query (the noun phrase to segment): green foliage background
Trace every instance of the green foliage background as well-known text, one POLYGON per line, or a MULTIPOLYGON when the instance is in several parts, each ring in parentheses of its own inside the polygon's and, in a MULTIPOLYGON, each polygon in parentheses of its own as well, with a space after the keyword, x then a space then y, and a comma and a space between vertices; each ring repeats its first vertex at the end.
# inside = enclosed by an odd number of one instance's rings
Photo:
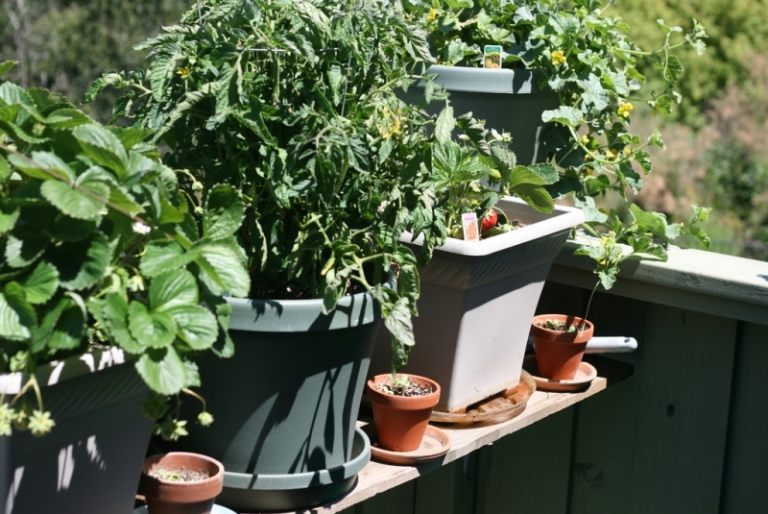
MULTIPOLYGON (((645 207, 663 210, 672 215, 685 211, 691 202, 715 206, 711 224, 715 250, 768 259, 768 208, 762 208, 768 198, 768 151, 757 140, 768 123, 768 61, 763 57, 768 49, 768 0, 616 0, 609 9, 625 18, 640 46, 658 46, 662 37, 655 20, 663 17, 667 23, 688 26, 692 17, 696 17, 706 28, 709 35, 705 57, 690 56, 684 59, 687 68, 682 90, 686 101, 674 119, 646 118, 648 125, 664 124, 668 150, 657 157, 656 178, 646 184, 645 207)), ((24 85, 41 85, 64 93, 74 100, 80 99, 88 84, 105 71, 135 68, 140 61, 140 54, 131 49, 133 45, 158 32, 161 26, 174 23, 192 2, 179 0, 0 0, 0 60, 15 59, 22 63, 10 78, 24 85)), ((99 119, 108 119, 110 97, 101 95, 97 104, 85 107, 99 119)), ((643 70, 651 77, 654 70, 643 70)))

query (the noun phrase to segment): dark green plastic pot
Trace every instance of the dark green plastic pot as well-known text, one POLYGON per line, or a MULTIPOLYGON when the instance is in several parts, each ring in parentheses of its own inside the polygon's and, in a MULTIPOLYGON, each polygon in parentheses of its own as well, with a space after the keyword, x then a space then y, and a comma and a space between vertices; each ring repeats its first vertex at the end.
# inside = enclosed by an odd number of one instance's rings
POLYGON ((356 441, 355 426, 380 313, 371 296, 366 293, 345 297, 331 315, 321 314, 322 300, 267 301, 232 299, 231 334, 235 342, 235 356, 230 359, 205 359, 200 364, 204 395, 216 421, 211 427, 193 430, 182 444, 182 448, 207 454, 221 461, 226 468, 224 492, 218 502, 234 508, 255 510, 296 509, 328 501, 345 493, 353 484, 355 475, 369 459, 369 447, 356 441), (300 493, 308 487, 314 488, 310 499, 300 493))
MULTIPOLYGON (((450 94, 450 100, 456 116, 471 112, 476 119, 486 120, 486 127, 511 134, 512 139, 510 147, 515 153, 518 163, 527 164, 543 161, 545 157, 541 148, 544 132, 549 127, 542 122, 542 113, 546 110, 558 108, 559 102, 558 95, 552 91, 540 88, 537 84, 537 75, 530 70, 518 69, 492 69, 457 66, 432 65, 427 72, 436 75, 435 82, 445 88, 450 94)), ((418 103, 423 101, 423 87, 418 86, 409 91, 407 100, 418 103)), ((433 103, 430 109, 437 110, 442 109, 442 104, 433 103)))
MULTIPOLYGON (((142 404, 148 390, 131 363, 124 363, 125 357, 120 350, 107 350, 70 358, 40 370, 37 376, 39 382, 46 385, 43 389, 44 406, 51 411, 56 424, 51 433, 42 437, 33 437, 27 432, 0 438, 0 512, 7 514, 40 514, 44 513, 73 514, 127 513, 132 511, 142 466, 152 430, 152 422, 143 415, 142 404)), ((0 393, 11 394, 17 392, 23 380, 19 374, 0 375, 0 393)))

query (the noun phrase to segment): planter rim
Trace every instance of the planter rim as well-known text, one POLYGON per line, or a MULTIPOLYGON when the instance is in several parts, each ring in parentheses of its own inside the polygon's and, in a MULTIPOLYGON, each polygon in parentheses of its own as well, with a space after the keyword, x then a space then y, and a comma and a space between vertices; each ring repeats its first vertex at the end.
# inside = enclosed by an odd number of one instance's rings
MULTIPOLYGON (((515 230, 478 241, 468 241, 449 237, 443 246, 436 248, 436 252, 442 252, 473 257, 489 255, 539 238, 546 235, 570 229, 584 222, 585 218, 581 209, 575 207, 556 205, 552 213, 545 214, 537 212, 526 204, 523 200, 510 196, 506 196, 499 201, 498 207, 522 208, 529 210, 527 224, 515 230)), ((412 241, 412 235, 406 231, 401 237, 401 241, 421 245, 423 241, 423 236, 412 241)))
POLYGON ((537 86, 536 79, 543 75, 541 71, 528 69, 488 68, 461 66, 431 65, 426 72, 438 74, 434 82, 450 91, 460 91, 482 93, 515 94, 547 94, 554 95, 555 93, 549 90, 544 90, 537 86))
POLYGON ((360 427, 355 427, 353 449, 354 454, 352 458, 342 465, 333 468, 301 473, 289 474, 255 474, 224 471, 224 487, 249 490, 290 490, 329 485, 335 484, 351 478, 358 474, 370 460, 370 440, 360 427))
POLYGON ((380 309, 370 293, 362 292, 342 297, 334 310, 327 314, 322 313, 323 299, 283 299, 279 300, 263 299, 231 298, 225 299, 233 307, 229 326, 229 330, 241 330, 255 332, 295 332, 337 330, 370 324, 382 318, 380 309))
MULTIPOLYGON (((87 374, 96 372, 123 364, 130 359, 122 349, 115 347, 107 347, 102 349, 98 348, 88 350, 81 354, 50 362, 36 368, 35 375, 41 387, 50 386, 87 374)), ((29 374, 22 372, 0 374, 0 394, 7 395, 14 395, 18 393, 28 379, 29 374)))

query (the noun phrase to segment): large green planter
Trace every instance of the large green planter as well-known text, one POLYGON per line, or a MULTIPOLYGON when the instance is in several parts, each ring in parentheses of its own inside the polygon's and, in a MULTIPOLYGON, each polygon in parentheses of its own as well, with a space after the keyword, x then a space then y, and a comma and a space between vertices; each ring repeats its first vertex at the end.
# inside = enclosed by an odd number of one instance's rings
MULTIPOLYGON (((471 111, 475 118, 486 121, 486 127, 510 133, 512 137, 511 148, 515 152, 518 164, 527 164, 542 161, 541 144, 547 125, 542 122, 542 114, 545 110, 558 108, 559 102, 557 94, 552 91, 538 87, 535 74, 531 70, 493 69, 454 66, 432 65, 427 72, 436 75, 435 82, 449 91, 451 104, 457 116, 471 111)), ((418 86, 409 92, 408 100, 418 102, 423 99, 423 93, 418 86)), ((441 106, 434 104, 432 109, 437 109, 441 106)))
POLYGON ((321 314, 321 300, 266 301, 230 299, 233 311, 230 328, 236 347, 233 359, 205 359, 200 364, 204 394, 216 421, 210 428, 192 431, 182 444, 184 448, 208 454, 225 464, 224 492, 217 502, 236 509, 251 510, 293 510, 328 501, 344 494, 354 483, 356 474, 369 461, 370 447, 364 434, 354 430, 380 312, 369 294, 357 294, 343 299, 331 315, 321 314))
MULTIPOLYGON (((0 438, 0 511, 4 514, 41 514, 45 513, 68 514, 128 514, 133 510, 136 491, 153 424, 143 415, 142 404, 148 390, 130 363, 124 363, 125 357, 119 349, 89 353, 61 361, 39 370, 38 381, 46 385, 43 389, 45 407, 52 412, 56 425, 51 434, 36 438, 25 432, 0 438)), ((8 395, 18 391, 23 380, 20 374, 0 375, 0 393, 8 395)))

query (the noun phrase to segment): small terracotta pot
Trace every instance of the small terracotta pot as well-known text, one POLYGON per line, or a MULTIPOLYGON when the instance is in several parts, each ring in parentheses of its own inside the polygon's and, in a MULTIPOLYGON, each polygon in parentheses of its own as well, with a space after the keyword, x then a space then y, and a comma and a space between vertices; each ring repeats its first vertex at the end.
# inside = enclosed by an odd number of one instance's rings
POLYGON ((545 314, 535 316, 532 323, 531 332, 534 338, 534 346, 538 371, 539 375, 545 378, 558 381, 571 380, 575 377, 584 354, 587 343, 592 337, 594 332, 594 326, 589 320, 585 321, 585 330, 569 333, 562 330, 552 330, 541 325, 548 320, 562 322, 568 325, 581 324, 583 318, 557 314, 545 314))
POLYGON ((372 407, 378 445, 388 450, 395 451, 411 451, 419 448, 428 424, 429 419, 432 409, 437 405, 440 395, 440 387, 438 383, 428 378, 417 375, 407 374, 410 380, 418 384, 429 384, 432 388, 432 393, 425 395, 408 397, 389 394, 379 390, 378 385, 391 379, 391 374, 377 375, 367 382, 367 394, 372 407))
POLYGON ((183 452, 170 452, 149 457, 144 462, 139 490, 145 497, 149 514, 209 514, 213 507, 215 498, 220 494, 223 488, 224 468, 220 462, 208 456, 195 453, 183 452), (206 474, 208 478, 192 481, 177 481, 163 480, 151 474, 159 469, 163 469, 171 471, 190 470, 206 474))

